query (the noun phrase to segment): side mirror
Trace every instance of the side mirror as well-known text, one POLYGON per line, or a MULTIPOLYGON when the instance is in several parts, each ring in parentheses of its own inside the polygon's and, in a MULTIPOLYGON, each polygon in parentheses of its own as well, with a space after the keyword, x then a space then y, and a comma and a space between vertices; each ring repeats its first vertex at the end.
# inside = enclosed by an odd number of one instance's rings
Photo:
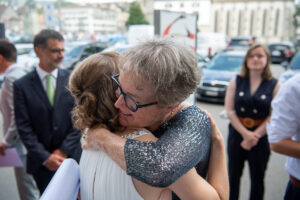
POLYGON ((285 70, 287 70, 289 63, 288 61, 283 61, 281 64, 282 68, 283 66, 285 70))

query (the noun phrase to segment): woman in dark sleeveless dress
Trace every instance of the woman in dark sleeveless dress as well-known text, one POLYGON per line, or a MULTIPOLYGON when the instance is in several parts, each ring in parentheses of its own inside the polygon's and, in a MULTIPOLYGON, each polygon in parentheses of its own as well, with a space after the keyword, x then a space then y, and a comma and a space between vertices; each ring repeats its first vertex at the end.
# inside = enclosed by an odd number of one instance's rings
POLYGON ((230 189, 230 199, 234 200, 238 199, 239 195, 240 180, 243 170, 245 160, 248 160, 251 179, 251 185, 250 200, 259 200, 263 199, 264 191, 264 177, 270 153, 269 145, 266 133, 266 125, 271 113, 271 102, 277 91, 280 86, 279 82, 273 77, 270 68, 270 55, 266 47, 257 43, 251 47, 247 53, 242 66, 241 73, 232 79, 227 89, 225 100, 225 107, 230 120, 228 142, 228 154, 230 189))

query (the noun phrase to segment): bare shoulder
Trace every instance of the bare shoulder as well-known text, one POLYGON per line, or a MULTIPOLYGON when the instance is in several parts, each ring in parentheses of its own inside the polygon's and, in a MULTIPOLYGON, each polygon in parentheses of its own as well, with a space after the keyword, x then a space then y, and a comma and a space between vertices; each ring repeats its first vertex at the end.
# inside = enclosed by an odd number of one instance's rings
POLYGON ((235 88, 236 84, 236 77, 235 77, 231 79, 229 83, 229 87, 234 88, 235 88))
POLYGON ((157 140, 157 139, 149 130, 145 129, 141 129, 138 131, 142 131, 146 133, 142 135, 135 138, 137 140, 145 142, 148 141, 156 142, 157 140))

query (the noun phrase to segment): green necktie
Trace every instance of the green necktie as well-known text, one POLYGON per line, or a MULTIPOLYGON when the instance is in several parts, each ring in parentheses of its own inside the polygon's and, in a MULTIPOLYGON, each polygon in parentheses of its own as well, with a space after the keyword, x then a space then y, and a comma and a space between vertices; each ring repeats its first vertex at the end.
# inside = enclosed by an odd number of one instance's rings
POLYGON ((55 104, 54 103, 55 89, 53 85, 53 80, 51 79, 53 79, 52 75, 47 75, 46 78, 46 89, 47 95, 49 99, 51 105, 55 104))

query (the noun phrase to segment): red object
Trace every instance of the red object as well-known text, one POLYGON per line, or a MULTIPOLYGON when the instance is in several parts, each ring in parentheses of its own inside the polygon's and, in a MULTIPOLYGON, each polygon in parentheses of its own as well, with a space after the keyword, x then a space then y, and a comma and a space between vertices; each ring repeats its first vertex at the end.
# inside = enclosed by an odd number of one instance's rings
POLYGON ((163 36, 164 36, 168 35, 172 25, 174 25, 172 23, 168 25, 163 34, 163 36))
POLYGON ((292 56, 293 54, 294 53, 290 50, 288 50, 283 53, 287 56, 292 56))

